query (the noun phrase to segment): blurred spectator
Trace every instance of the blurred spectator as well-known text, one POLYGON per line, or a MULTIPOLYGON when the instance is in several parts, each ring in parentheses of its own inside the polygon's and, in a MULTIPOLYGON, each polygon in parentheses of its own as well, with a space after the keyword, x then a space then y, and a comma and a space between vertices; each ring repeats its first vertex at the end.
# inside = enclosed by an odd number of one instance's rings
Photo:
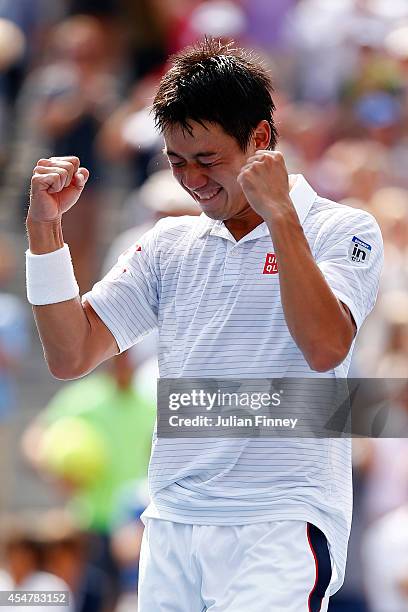
POLYGON ((60 0, 55 1, 51 0, 2 0, 0 4, 0 18, 1 22, 0 51, 1 60, 0 65, 0 87, 10 103, 15 102, 19 89, 27 71, 36 60, 42 45, 45 33, 52 24, 64 15, 64 7, 60 0))
MULTIPOLYGON (((406 288, 403 290, 384 292, 380 297, 373 319, 362 331, 362 340, 361 347, 354 361, 358 374, 363 377, 398 378, 404 378, 408 376, 408 293, 406 288)), ((392 279, 393 272, 391 268, 390 273, 392 279)))
MULTIPOLYGON (((45 543, 36 532, 33 523, 33 517, 25 516, 19 517, 3 515, 1 523, 1 542, 3 549, 5 570, 0 575, 0 591, 63 591, 67 593, 69 604, 63 608, 68 612, 74 612, 75 606, 72 595, 66 582, 62 580, 52 573, 44 570, 45 543)), ((55 606, 49 605, 36 605, 35 609, 39 612, 58 612, 62 606, 55 606)), ((32 612, 32 606, 19 605, 18 609, 22 612, 32 612)), ((10 606, 2 606, 5 611, 15 610, 17 606, 11 604, 10 606)))
MULTIPOLYGON (((396 187, 387 187, 377 191, 368 204, 368 208, 377 219, 382 229, 385 250, 386 274, 383 279, 382 291, 408 291, 408 190, 401 189, 396 187)), ((395 298, 393 305, 397 306, 395 298)))
POLYGON ((395 306, 395 310, 388 311, 388 315, 384 318, 388 324, 386 331, 386 342, 382 353, 374 373, 379 378, 395 377, 404 379, 408 379, 408 294, 400 292, 386 294, 383 298, 382 304, 383 308, 395 306), (400 301, 397 305, 394 300, 399 297, 400 301))
POLYGON ((365 455, 360 452, 359 444, 360 440, 353 440, 358 443, 353 445, 353 519, 348 551, 348 560, 346 568, 345 581, 341 589, 331 598, 329 606, 329 612, 369 612, 365 594, 362 589, 363 579, 361 552, 361 547, 364 531, 366 527, 366 518, 364 514, 363 509, 365 490, 365 455))
POLYGON ((75 604, 75 612, 106 612, 107 604, 109 577, 101 570, 92 565, 89 561, 90 554, 88 537, 85 533, 78 530, 70 516, 64 510, 54 509, 43 513, 41 523, 42 535, 46 544, 44 554, 44 568, 65 581, 73 595, 75 604))
POLYGON ((93 16, 76 15, 64 21, 54 29, 51 53, 52 62, 37 72, 34 86, 36 107, 35 118, 39 135, 54 156, 63 156, 73 153, 79 157, 82 165, 88 168, 90 175, 86 189, 81 199, 81 206, 70 211, 64 220, 64 235, 71 248, 75 263, 77 279, 82 293, 89 289, 95 277, 95 251, 100 213, 100 185, 101 173, 95 143, 95 138, 102 123, 117 103, 119 83, 115 73, 117 57, 106 28, 93 16))
POLYGON ((273 3, 268 0, 241 0, 241 4, 246 16, 246 22, 245 39, 247 46, 252 47, 252 46, 261 47, 266 50, 276 52, 283 49, 288 53, 289 47, 287 37, 287 30, 293 10, 298 2, 298 0, 275 0, 273 3))
POLYGON ((17 374, 20 368, 22 359, 27 353, 29 340, 28 323, 28 309, 21 299, 3 289, 15 274, 15 250, 10 236, 2 234, 0 238, 0 484, 0 510, 7 506, 12 495, 13 475, 10 465, 10 456, 12 430, 11 425, 16 416, 15 412, 19 404, 18 393, 17 374))
POLYGON ((67 0, 68 9, 70 14, 74 15, 79 13, 84 14, 88 14, 100 17, 110 17, 118 13, 118 9, 114 0, 67 0))
POLYGON ((109 371, 104 373, 94 373, 82 380, 68 384, 56 395, 46 409, 26 432, 23 444, 26 456, 37 468, 53 475, 69 496, 68 506, 81 528, 93 534, 91 546, 93 553, 91 561, 110 577, 110 600, 112 605, 118 594, 118 582, 117 569, 110 552, 110 530, 117 492, 125 482, 146 476, 155 414, 155 405, 139 394, 132 384, 134 368, 128 352, 117 356, 109 362, 109 371))
POLYGON ((380 144, 367 139, 349 138, 338 140, 325 151, 314 170, 314 184, 331 198, 338 201, 347 198, 353 198, 362 202, 364 207, 377 190, 386 184, 388 176, 387 153, 385 148, 380 144))
POLYGON ((389 32, 393 24, 393 16, 385 16, 380 9, 380 3, 369 0, 332 0, 328 3, 324 0, 300 0, 297 5, 289 22, 289 33, 291 44, 297 51, 299 97, 321 103, 337 99, 344 83, 357 71, 361 68, 360 60, 365 58, 365 50, 376 49, 381 46, 385 35, 389 32))
MULTIPOLYGON (((365 471, 366 477, 364 499, 362 507, 362 514, 366 524, 371 523, 387 513, 408 502, 408 440, 402 437, 397 439, 390 438, 368 439, 361 445, 364 450, 365 471)), ((406 386, 405 384, 405 397, 403 406, 391 406, 392 410, 405 410, 405 429, 406 425, 408 405, 406 386)))
POLYGON ((24 54, 26 42, 24 35, 21 29, 11 21, 0 17, 0 169, 2 169, 7 160, 7 155, 9 151, 9 140, 12 135, 10 132, 10 117, 12 114, 12 105, 15 95, 14 89, 10 82, 10 76, 14 68, 22 58, 24 54))
MULTIPOLYGON (((133 15, 134 21, 136 21, 137 14, 142 12, 149 15, 150 19, 151 30, 161 39, 165 54, 163 59, 167 59, 168 54, 177 52, 184 45, 181 41, 188 27, 190 15, 195 8, 203 4, 202 0, 176 0, 164 3, 160 0, 143 0, 142 6, 137 9, 133 0, 125 0, 129 12, 133 15)), ((151 35, 149 30, 144 37, 151 35)))
MULTIPOLYGON (((320 161, 322 156, 331 142, 333 117, 330 109, 324 110, 310 103, 298 103, 289 102, 282 104, 278 116, 278 122, 280 135, 279 148, 284 154, 287 167, 290 173, 302 173, 317 188, 322 181, 318 182, 320 178, 320 161)), ((333 193, 332 176, 323 187, 323 193, 329 195, 333 193), (331 185, 331 193, 327 188, 327 184, 331 185)))
POLYGON ((404 505, 386 515, 371 525, 365 536, 362 550, 363 554, 363 568, 365 576, 365 584, 371 612, 406 612, 408 605, 408 506, 404 505))
POLYGON ((163 138, 156 130, 150 108, 160 76, 160 72, 150 74, 136 84, 125 102, 119 106, 103 124, 98 135, 97 144, 100 157, 109 162, 120 162, 129 164, 129 188, 133 189, 142 185, 152 170, 153 163, 159 159, 164 165, 164 158, 162 154, 163 138))
POLYGON ((112 553, 120 568, 121 587, 122 595, 118 604, 118 612, 131 612, 137 608, 137 590, 139 570, 139 561, 142 537, 144 528, 140 516, 149 504, 148 486, 147 479, 127 483, 119 492, 116 507, 116 512, 113 519, 112 534, 112 553))
POLYGON ((64 15, 65 8, 61 0, 1 0, 0 5, 0 170, 7 166, 8 158, 12 150, 15 133, 16 110, 15 105, 21 87, 28 72, 39 60, 46 34, 55 22, 64 15))
POLYGON ((180 48, 194 43, 198 40, 201 40, 205 35, 227 40, 232 39, 239 41, 246 28, 246 18, 238 0, 207 0, 207 2, 203 2, 192 8, 191 12, 185 23, 185 27, 179 33, 178 44, 180 48))

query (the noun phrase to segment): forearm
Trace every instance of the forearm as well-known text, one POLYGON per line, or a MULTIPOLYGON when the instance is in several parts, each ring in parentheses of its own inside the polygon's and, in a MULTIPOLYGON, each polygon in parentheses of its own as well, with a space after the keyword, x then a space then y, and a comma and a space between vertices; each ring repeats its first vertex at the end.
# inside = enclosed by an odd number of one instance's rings
MULTIPOLYGON (((76 371, 78 358, 81 354, 83 345, 89 333, 89 323, 82 306, 79 297, 71 300, 42 306, 33 306, 34 315, 46 359, 51 371, 57 376, 62 373, 62 365, 69 366, 76 371)), ((60 220, 47 223, 34 221, 29 215, 27 219, 27 231, 30 252, 36 255, 40 255, 58 250, 64 246, 63 232, 60 220)))
POLYGON ((97 364, 90 364, 87 368, 84 363, 85 348, 91 332, 90 325, 80 301, 79 297, 72 300, 43 306, 33 306, 35 320, 44 351, 44 355, 51 373, 58 378, 76 378, 84 374, 97 364))
POLYGON ((282 306, 290 333, 312 368, 323 371, 330 369, 343 361, 347 354, 353 339, 353 327, 348 314, 331 290, 313 257, 294 208, 289 205, 282 215, 278 216, 268 223, 278 263, 282 306))
POLYGON ((61 220, 46 222, 39 222, 32 218, 29 213, 26 223, 29 248, 32 253, 38 255, 55 251, 63 247, 64 243, 61 220))

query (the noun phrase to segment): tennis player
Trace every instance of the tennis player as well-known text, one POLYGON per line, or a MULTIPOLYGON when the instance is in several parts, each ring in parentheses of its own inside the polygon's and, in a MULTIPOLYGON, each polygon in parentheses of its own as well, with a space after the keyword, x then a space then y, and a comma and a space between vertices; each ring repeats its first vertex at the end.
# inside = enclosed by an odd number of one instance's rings
MULTIPOLYGON (((89 175, 76 156, 42 158, 34 169, 28 218, 27 287, 50 371, 59 379, 82 377, 103 361, 130 347, 155 328, 159 328, 159 376, 204 378, 346 377, 356 334, 375 302, 383 256, 381 233, 372 215, 319 197, 302 175, 288 176, 282 153, 276 150, 277 136, 269 75, 258 61, 242 50, 210 40, 176 54, 152 104, 156 122, 165 139, 165 150, 175 178, 203 210, 200 217, 164 218, 121 257, 111 272, 80 300, 68 247, 63 241, 62 215, 78 202, 89 175)), ((181 612, 314 612, 327 610, 329 596, 339 589, 343 581, 352 510, 350 440, 297 438, 154 438, 150 469, 151 502, 143 517, 146 526, 142 548, 139 593, 140 612, 176 611, 181 612)))

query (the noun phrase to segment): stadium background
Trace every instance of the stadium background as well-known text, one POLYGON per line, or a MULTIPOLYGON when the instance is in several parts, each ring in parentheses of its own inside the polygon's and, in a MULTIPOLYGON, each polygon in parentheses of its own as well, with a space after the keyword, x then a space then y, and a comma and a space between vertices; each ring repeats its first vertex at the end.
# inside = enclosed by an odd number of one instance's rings
MULTIPOLYGON (((154 338, 85 383, 62 383, 49 377, 24 293, 25 215, 32 167, 40 156, 76 154, 92 173, 83 198, 65 220, 64 235, 72 250, 80 289, 84 292, 159 215, 188 213, 192 206, 168 178, 161 142, 154 130, 148 108, 168 55, 207 34, 234 40, 258 53, 272 70, 281 149, 291 173, 302 172, 321 195, 372 212, 382 228, 385 246, 385 265, 378 304, 358 339, 351 376, 408 378, 408 0, 35 0, 1 0, 0 5, 0 536, 1 548, 0 589, 18 575, 22 585, 31 575, 46 589, 55 573, 72 591, 75 611, 135 610, 136 600, 137 553, 142 530, 138 517, 146 499, 144 480, 151 424, 154 338)), ((408 441, 401 439, 355 441, 355 512, 345 587, 330 605, 330 611, 400 612, 408 609, 408 441)), ((404 385, 396 402, 403 428, 408 420, 408 394, 404 385)))

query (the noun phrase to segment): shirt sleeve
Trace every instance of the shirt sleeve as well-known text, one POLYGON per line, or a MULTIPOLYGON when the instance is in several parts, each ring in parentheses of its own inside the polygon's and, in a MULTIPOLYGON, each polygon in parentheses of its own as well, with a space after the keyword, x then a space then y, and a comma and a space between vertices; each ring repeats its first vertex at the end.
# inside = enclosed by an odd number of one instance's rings
POLYGON ((374 217, 367 212, 356 209, 339 219, 336 214, 331 221, 329 230, 325 231, 316 256, 316 261, 336 297, 349 308, 358 329, 373 308, 377 297, 381 272, 383 264, 383 243, 380 229, 374 217))
POLYGON ((82 300, 89 303, 116 339, 120 352, 124 351, 140 341, 158 326, 158 280, 155 262, 156 238, 156 226, 144 235, 120 256, 117 262, 114 266, 102 280, 95 284, 91 291, 84 295, 82 300))

